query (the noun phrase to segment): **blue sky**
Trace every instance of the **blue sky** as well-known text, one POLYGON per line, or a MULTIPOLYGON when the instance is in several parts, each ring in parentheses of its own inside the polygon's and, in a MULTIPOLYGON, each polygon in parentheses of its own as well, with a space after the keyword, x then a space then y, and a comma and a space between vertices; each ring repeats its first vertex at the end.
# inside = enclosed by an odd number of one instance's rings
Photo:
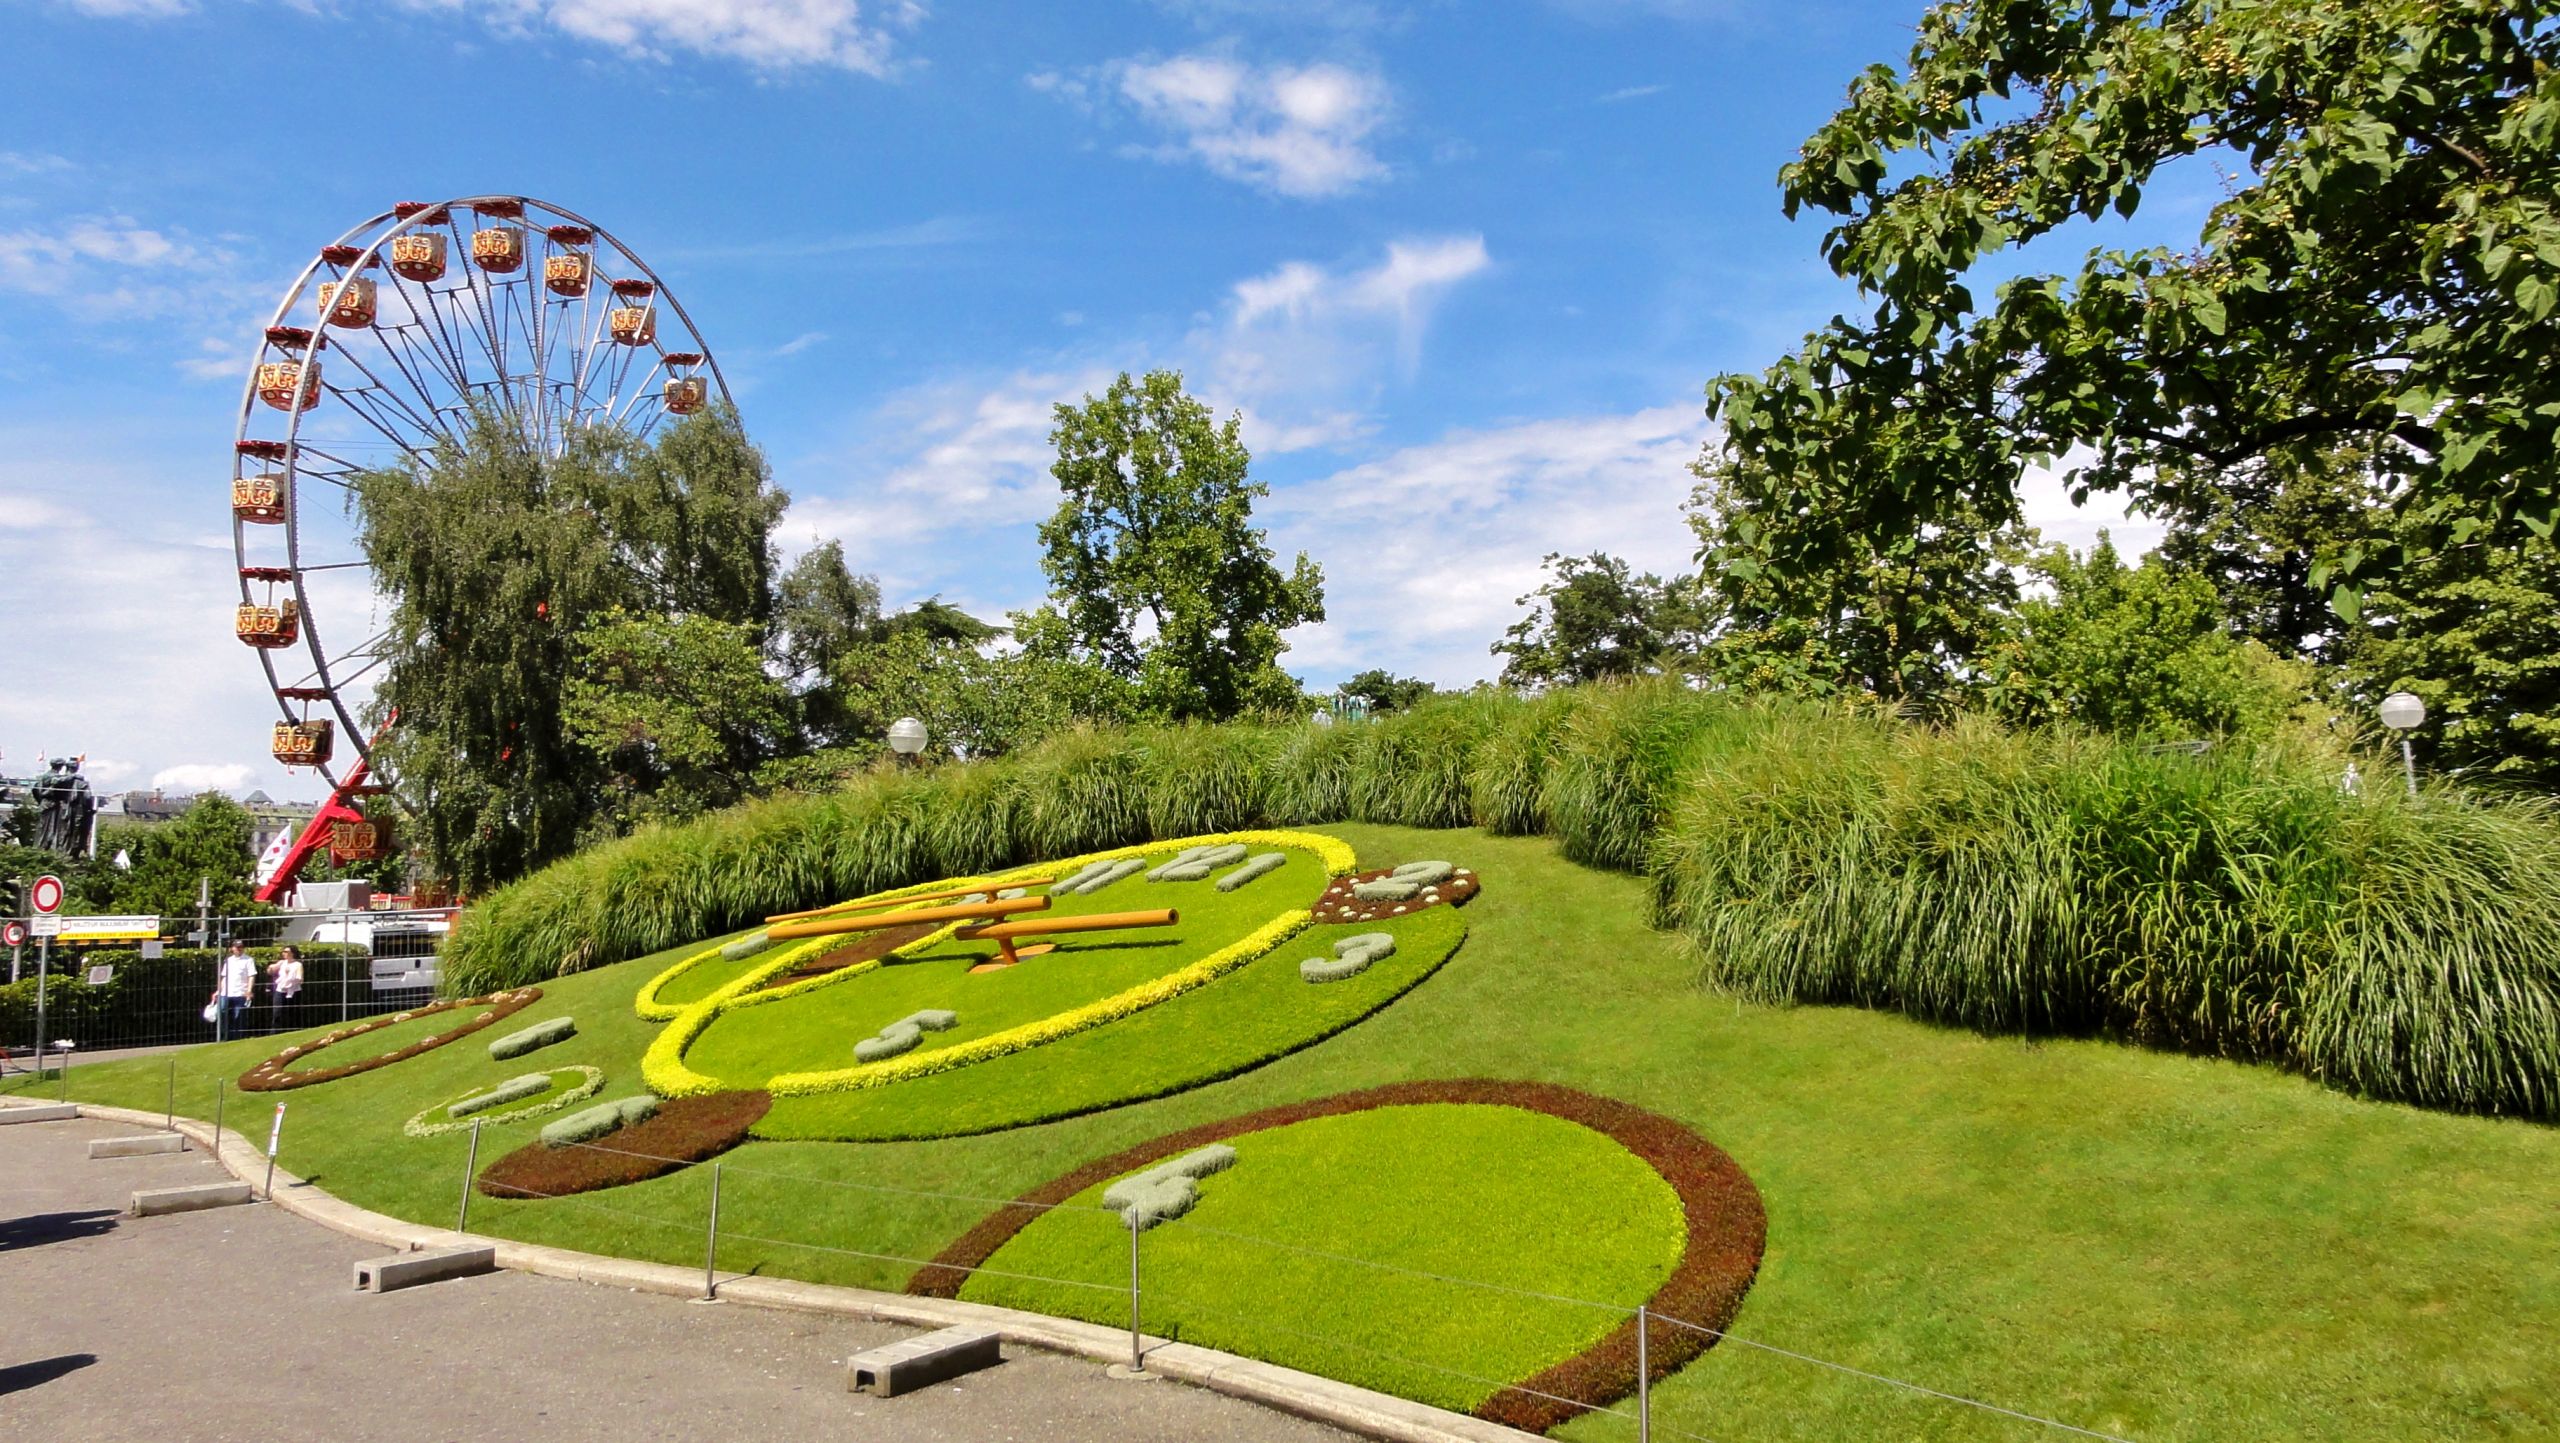
MULTIPOLYGON (((1665 572, 1690 564, 1682 517, 1710 374, 1763 364, 1855 297, 1818 263, 1819 225, 1782 218, 1773 177, 1864 64, 1901 58, 1919 7, 1910 0, 1524 0, 1470 5, 1199 0, 1060 6, 819 0, 0 0, 11 82, 0 101, 0 609, 16 639, 0 711, 0 766, 22 773, 40 753, 87 751, 100 783, 315 792, 264 755, 272 707, 256 664, 229 634, 228 444, 255 329, 315 248, 396 200, 520 192, 594 216, 651 262, 703 328, 788 491, 787 550, 832 537, 900 603, 935 594, 991 615, 1040 596, 1033 526, 1055 503, 1046 472, 1048 411, 1128 369, 1179 366, 1205 399, 1244 414, 1275 549, 1308 552, 1327 570, 1330 620, 1293 636, 1290 668, 1319 686, 1373 664, 1458 685, 1498 670, 1489 652, 1548 551, 1612 550, 1665 572)), ((2154 192, 2135 239, 2191 238, 2208 190, 2154 192)), ((2082 541, 2113 515, 2076 513, 2042 482, 2030 507, 2056 539, 2082 541)))

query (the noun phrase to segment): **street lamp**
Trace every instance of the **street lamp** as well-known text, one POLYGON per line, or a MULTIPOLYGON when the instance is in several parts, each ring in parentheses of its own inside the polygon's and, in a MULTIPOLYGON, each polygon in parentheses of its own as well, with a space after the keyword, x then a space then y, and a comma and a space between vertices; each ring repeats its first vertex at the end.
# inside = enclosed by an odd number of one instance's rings
POLYGON ((2400 733, 2408 791, 2413 799, 2417 793, 2414 768, 2414 756, 2408 733, 2423 722, 2426 714, 2423 701, 2415 695, 2404 691, 2390 694, 2379 705, 2378 714, 2383 726, 2400 733))
POLYGON ((928 740, 928 730, 922 721, 911 716, 899 718, 890 725, 887 734, 888 743, 892 750, 903 758, 913 759, 922 751, 928 740))

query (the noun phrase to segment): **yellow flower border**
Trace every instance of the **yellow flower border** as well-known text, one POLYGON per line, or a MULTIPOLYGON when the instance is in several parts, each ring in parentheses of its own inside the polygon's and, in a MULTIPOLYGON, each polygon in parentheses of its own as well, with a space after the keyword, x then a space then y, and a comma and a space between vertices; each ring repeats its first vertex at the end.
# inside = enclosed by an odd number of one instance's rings
MULTIPOLYGON (((1283 914, 1251 935, 1186 968, 1067 1012, 951 1047, 841 1070, 778 1075, 767 1086, 777 1096, 856 1090, 945 1071, 1033 1047, 1115 1021, 1210 982, 1271 950, 1312 923, 1312 912, 1301 909, 1283 914)), ((645 983, 634 1000, 641 1018, 669 1022, 644 1052, 641 1065, 643 1083, 662 1097, 697 1096, 730 1089, 685 1065, 683 1055, 717 1016, 733 1006, 760 1005, 851 980, 879 966, 886 958, 849 966, 817 978, 758 993, 756 986, 802 958, 841 944, 830 934, 787 947, 696 1003, 679 1006, 656 1001, 657 991, 687 970, 719 955, 716 943, 676 963, 645 983)), ((1002 887, 1040 871, 1066 872, 1094 862, 1199 846, 1238 843, 1311 852, 1333 877, 1357 871, 1357 853, 1348 843, 1317 833, 1286 830, 1247 830, 1169 839, 1025 865, 973 877, 940 879, 866 895, 862 900, 887 900, 909 892, 956 886, 1002 887)), ((892 956, 938 944, 958 928, 955 923, 886 954, 892 956)))

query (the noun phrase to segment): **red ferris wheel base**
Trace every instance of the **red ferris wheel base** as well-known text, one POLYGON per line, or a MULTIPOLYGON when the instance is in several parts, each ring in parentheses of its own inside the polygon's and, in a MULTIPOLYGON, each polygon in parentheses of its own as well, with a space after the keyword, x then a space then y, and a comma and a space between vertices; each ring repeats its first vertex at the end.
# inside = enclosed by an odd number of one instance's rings
POLYGON ((276 906, 296 888, 300 871, 316 852, 326 849, 335 824, 340 821, 363 822, 366 817, 347 801, 350 796, 360 794, 369 773, 369 764, 360 760, 313 815, 277 868, 274 874, 254 892, 255 901, 276 906))

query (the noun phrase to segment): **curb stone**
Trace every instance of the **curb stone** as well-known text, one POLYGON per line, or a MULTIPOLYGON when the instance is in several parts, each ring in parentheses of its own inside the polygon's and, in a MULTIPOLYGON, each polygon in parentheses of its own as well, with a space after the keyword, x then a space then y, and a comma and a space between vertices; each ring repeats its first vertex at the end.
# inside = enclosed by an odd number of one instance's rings
MULTIPOLYGON (((1234 1354, 1145 1336, 1148 1372, 1391 1443, 1534 1443, 1540 1436, 1443 1409, 1234 1354)), ((1127 1330, 986 1305, 774 1278, 739 1276, 717 1284, 722 1301, 930 1329, 961 1325, 995 1330, 1004 1340, 1101 1362, 1125 1364, 1130 1340, 1127 1330)), ((288 1212, 343 1234, 405 1251, 495 1244, 497 1267, 632 1291, 696 1299, 704 1287, 701 1269, 616 1258, 474 1235, 410 1223, 346 1203, 278 1167, 271 1201, 288 1212)), ((253 1141, 227 1127, 216 1150, 208 1123, 181 1117, 176 1129, 212 1154, 236 1179, 263 1179, 267 1160, 253 1141)), ((162 1114, 82 1102, 81 1116, 162 1130, 162 1114)))

